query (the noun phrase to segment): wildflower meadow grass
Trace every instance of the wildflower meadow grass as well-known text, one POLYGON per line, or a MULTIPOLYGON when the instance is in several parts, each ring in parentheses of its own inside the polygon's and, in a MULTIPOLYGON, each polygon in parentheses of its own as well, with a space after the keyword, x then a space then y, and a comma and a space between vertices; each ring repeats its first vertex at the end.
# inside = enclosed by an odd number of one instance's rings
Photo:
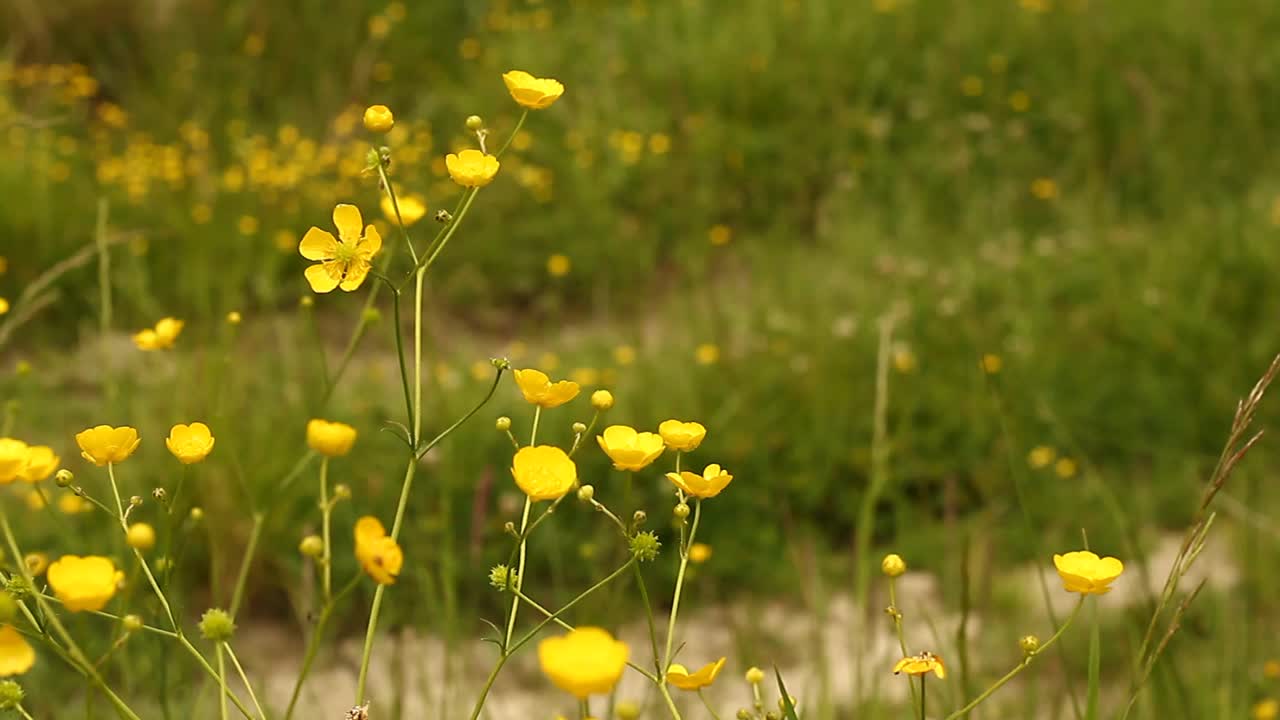
POLYGON ((1274 411, 1280 259, 1280 167, 1268 149, 1280 125, 1280 7, 1241 0, 1102 3, 1091 0, 626 1, 500 0, 482 3, 16 2, 0 10, 0 393, 0 711, 21 718, 693 720, 1280 718, 1280 654, 1267 641, 1278 625, 1274 411))

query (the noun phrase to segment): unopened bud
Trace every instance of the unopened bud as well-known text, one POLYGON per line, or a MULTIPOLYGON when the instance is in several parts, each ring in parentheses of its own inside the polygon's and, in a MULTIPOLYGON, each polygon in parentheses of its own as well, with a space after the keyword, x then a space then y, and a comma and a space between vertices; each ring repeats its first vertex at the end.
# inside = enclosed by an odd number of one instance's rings
POLYGON ((55 476, 55 482, 59 488, 64 488, 69 487, 74 481, 74 474, 69 470, 64 468, 58 471, 55 476))
POLYGON ((896 578, 904 574, 907 568, 904 560, 897 554, 889 554, 883 558, 881 568, 883 573, 890 578, 896 578))
POLYGON ((637 510, 633 515, 633 523, 638 526, 644 524, 647 520, 647 513, 642 510, 637 510))
POLYGON ((1028 656, 1035 654, 1040 649, 1040 642, 1037 636, 1033 635, 1026 635, 1019 639, 1019 645, 1024 654, 1028 656))
POLYGON ((495 422, 495 429, 500 432, 505 432, 510 430, 512 423, 511 418, 504 416, 498 417, 495 422))
POLYGON ((758 684, 764 681, 765 677, 764 673, 759 667, 752 666, 746 671, 745 676, 746 681, 751 684, 758 684))
POLYGON ((685 503, 680 503, 675 506, 673 513, 676 518, 682 520, 686 519, 690 513, 690 507, 685 503))
POLYGON ((351 499, 352 495, 352 491, 350 486, 346 484, 337 484, 334 488, 334 498, 338 501, 346 501, 351 499))
POLYGON ((142 497, 137 495, 130 496, 129 503, 131 507, 138 507, 142 505, 144 501, 142 497))
POLYGON ((241 313, 237 311, 230 311, 226 316, 226 322, 230 325, 238 325, 241 323, 242 319, 241 313))
POLYGON ((143 552, 149 551, 155 546, 156 540, 156 533, 154 529, 150 524, 139 522, 129 526, 126 537, 127 543, 131 548, 143 552))
POLYGON ((299 545, 299 552, 305 556, 313 558, 319 557, 323 554, 324 548, 324 543, 321 537, 313 534, 307 536, 302 539, 299 545))
POLYGON ((122 627, 126 632, 131 633, 139 631, 144 627, 144 623, 141 617, 135 614, 127 614, 121 620, 122 627))
POLYGON ((483 119, 479 116, 474 114, 467 117, 465 121, 465 126, 467 130, 474 132, 482 129, 484 125, 483 119))
POLYGON ((163 488, 158 487, 153 489, 152 494, 154 499, 159 502, 163 503, 167 498, 167 491, 163 488))
POLYGON ((614 398, 611 392, 607 390, 596 390, 591 396, 591 403, 594 408, 599 411, 604 411, 613 407, 614 403, 614 398))
POLYGON ((594 493, 594 486, 587 484, 589 485, 584 485, 579 488, 577 494, 578 499, 583 502, 589 502, 593 499, 594 493))
POLYGON ((190 519, 194 522, 199 522, 203 519, 204 515, 203 509, 197 506, 192 508, 189 513, 190 519))
POLYGON ((576 434, 582 434, 586 432, 587 427, 584 423, 580 422, 575 422, 571 427, 572 432, 576 434))
POLYGON ((453 217, 449 211, 442 209, 435 212, 434 219, 439 223, 446 224, 452 221, 453 217))

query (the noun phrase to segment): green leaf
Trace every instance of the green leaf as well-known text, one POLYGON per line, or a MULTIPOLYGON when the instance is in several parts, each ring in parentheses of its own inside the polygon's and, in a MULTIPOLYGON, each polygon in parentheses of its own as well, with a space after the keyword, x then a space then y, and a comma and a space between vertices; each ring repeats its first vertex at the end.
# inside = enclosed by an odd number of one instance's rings
POLYGON ((787 690, 779 670, 775 667, 775 674, 785 716, 789 720, 799 720, 795 707, 787 690))

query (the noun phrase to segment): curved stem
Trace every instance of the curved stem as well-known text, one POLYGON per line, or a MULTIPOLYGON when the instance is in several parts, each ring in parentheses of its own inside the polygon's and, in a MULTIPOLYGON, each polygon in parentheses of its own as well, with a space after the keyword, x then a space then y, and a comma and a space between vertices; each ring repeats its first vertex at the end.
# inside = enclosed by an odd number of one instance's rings
POLYGON ((253 515, 253 524, 248 542, 241 563, 228 612, 234 619, 242 603, 250 569, 260 540, 265 520, 264 514, 256 511, 253 515))
POLYGON ((522 113, 512 131, 503 145, 494 156, 499 158, 508 148, 522 127, 529 114, 527 107, 522 113))
MULTIPOLYGON (((138 549, 134 548, 133 553, 138 561, 152 588, 159 600, 172 627, 176 632, 180 632, 180 628, 166 596, 153 575, 143 555, 138 549)), ((123 504, 114 473, 114 464, 108 463, 107 468, 109 477, 119 514, 119 521, 123 531, 128 536, 128 525, 124 510, 123 504)))
POLYGON ((418 259, 417 255, 402 218, 396 195, 391 183, 386 173, 385 165, 380 160, 377 166, 379 177, 382 185, 385 190, 392 205, 398 225, 405 243, 411 254, 412 260, 416 266, 418 259))
POLYGON ((248 692, 251 700, 261 720, 267 720, 267 716, 262 707, 242 666, 234 652, 230 643, 225 643, 224 647, 228 656, 231 660, 240 678, 248 692))
POLYGON ((705 708, 713 719, 714 720, 720 720, 720 718, 705 696, 701 689, 699 689, 698 694, 699 698, 702 702, 705 708))
POLYGON ((965 715, 993 694, 1031 664, 1034 659, 1057 641, 1078 615, 1087 596, 1082 594, 1076 606, 1051 638, 1040 646, 1035 653, 1028 655, 1009 672, 981 694, 962 708, 948 715, 945 720, 954 720, 965 715))
POLYGON ((680 603, 688 561, 688 549, 694 542, 700 519, 701 501, 700 499, 695 503, 693 519, 687 541, 680 549, 681 559, 673 596, 672 609, 670 615, 663 659, 660 672, 664 673, 671 663, 673 644, 680 603))
MULTIPOLYGON (((522 588, 526 563, 527 547, 527 540, 526 533, 528 529, 532 502, 530 498, 526 496, 523 508, 521 522, 519 530, 518 560, 516 574, 512 589, 518 595, 513 599, 503 643, 504 652, 509 652, 517 619, 519 604, 518 594, 522 588)), ((530 447, 536 446, 536 442, 542 407, 535 406, 530 439, 530 447)))
POLYGON ((300 695, 315 659, 329 620, 338 603, 348 595, 358 584, 361 577, 358 573, 323 609, 310 638, 304 656, 304 660, 297 677, 285 715, 283 720, 291 720, 300 695))

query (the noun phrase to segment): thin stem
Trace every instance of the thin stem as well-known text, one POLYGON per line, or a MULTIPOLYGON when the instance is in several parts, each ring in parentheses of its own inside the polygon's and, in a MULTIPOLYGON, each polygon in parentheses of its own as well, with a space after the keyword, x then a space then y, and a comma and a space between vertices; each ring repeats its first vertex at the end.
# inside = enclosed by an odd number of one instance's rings
POLYGON ((656 630, 656 625, 652 605, 649 598, 641 569, 638 564, 633 567, 645 611, 655 672, 659 678, 664 674, 665 668, 661 667, 656 630))
POLYGON ((329 457, 322 458, 319 475, 320 489, 320 504, 322 513, 323 552, 321 557, 322 573, 322 589, 324 602, 327 606, 332 600, 332 585, 331 572, 332 562, 331 525, 332 505, 329 500, 328 493, 328 475, 329 457))
POLYGON ((226 682, 226 678, 225 655, 223 651, 223 647, 220 642, 216 648, 216 657, 218 668, 218 678, 221 689, 219 707, 220 705, 220 716, 221 720, 228 720, 228 715, 227 696, 229 692, 226 682))
POLYGON ((700 519, 701 501, 699 498, 694 507, 694 514, 687 542, 680 549, 681 559, 674 592, 662 664, 660 668, 660 673, 665 672, 666 668, 670 666, 676 626, 688 561, 688 549, 694 542, 700 519))
MULTIPOLYGON (((151 571, 142 553, 136 547, 133 552, 163 608, 171 626, 176 631, 181 631, 170 605, 163 591, 151 571)), ((128 525, 121 497, 115 476, 113 463, 107 463, 107 470, 119 514, 119 519, 123 532, 128 535, 128 525)))
MULTIPOLYGON (((895 629, 901 652, 903 657, 908 657, 909 653, 906 646, 901 614, 896 603, 896 578, 890 576, 888 584, 890 603, 895 629)), ((909 683, 913 707, 919 707, 919 698, 914 684, 909 683)))
MULTIPOLYGON (((195 648, 185 636, 179 633, 175 635, 178 643, 192 655, 211 678, 218 679, 218 672, 208 661, 199 650, 195 648)), ((240 711, 245 718, 252 720, 252 716, 249 711, 239 698, 228 689, 224 688, 223 696, 229 698, 234 706, 240 711)))
POLYGON ((1031 664, 1034 659, 1057 641, 1076 618, 1084 604, 1087 596, 1082 594, 1078 602, 1063 624, 1048 641, 1044 643, 1033 653, 1028 655, 1009 672, 976 698, 960 709, 947 716, 945 720, 955 720, 965 715, 978 705, 984 701, 1023 670, 1031 664))
POLYGON ((253 524, 248 542, 240 566, 229 609, 229 613, 234 619, 242 603, 248 579, 250 568, 262 535, 265 518, 264 514, 256 511, 253 516, 253 524))
MULTIPOLYGON (((558 617, 554 617, 554 613, 524 594, 517 591, 515 591, 518 598, 546 617, 551 619, 558 626, 571 632, 576 629, 573 625, 558 617)), ((635 664, 634 662, 629 661, 625 664, 643 675, 652 682, 658 682, 657 678, 651 673, 635 664)))
POLYGON ((520 130, 528 116, 529 111, 525 108, 512 131, 503 145, 494 156, 499 157, 505 152, 520 130))
POLYGON ((709 702, 705 696, 705 695, 700 688, 697 693, 703 705, 713 719, 714 720, 721 720, 719 716, 709 702))
POLYGON ((418 256, 404 224, 396 195, 388 176, 384 164, 380 158, 377 167, 379 177, 382 185, 385 190, 394 210, 397 223, 415 266, 418 264, 418 256))
POLYGON ((315 659, 327 625, 338 603, 357 586, 361 576, 357 574, 352 579, 335 597, 332 601, 324 607, 313 631, 306 650, 303 663, 296 679, 284 720, 291 720, 305 683, 315 659))
POLYGON ((580 720, 589 720, 590 716, 589 704, 588 699, 582 698, 579 703, 579 716, 580 720))
MULTIPOLYGON (((518 615, 519 603, 518 594, 522 588, 526 564, 527 546, 526 532, 528 528, 532 502, 530 498, 526 497, 523 508, 521 522, 519 531, 520 537, 518 548, 518 561, 515 579, 512 584, 513 590, 517 595, 513 600, 503 643, 504 652, 510 648, 518 615)), ((535 406, 530 438, 530 447, 535 447, 541 415, 542 406, 535 406)))
POLYGON ((249 680, 230 643, 225 643, 224 647, 248 693, 251 701, 262 720, 267 720, 267 715, 264 711, 254 692, 252 685, 249 680))
POLYGON ((927 697, 926 684, 927 674, 920 674, 920 697, 919 716, 920 720, 926 720, 926 713, 927 697))

